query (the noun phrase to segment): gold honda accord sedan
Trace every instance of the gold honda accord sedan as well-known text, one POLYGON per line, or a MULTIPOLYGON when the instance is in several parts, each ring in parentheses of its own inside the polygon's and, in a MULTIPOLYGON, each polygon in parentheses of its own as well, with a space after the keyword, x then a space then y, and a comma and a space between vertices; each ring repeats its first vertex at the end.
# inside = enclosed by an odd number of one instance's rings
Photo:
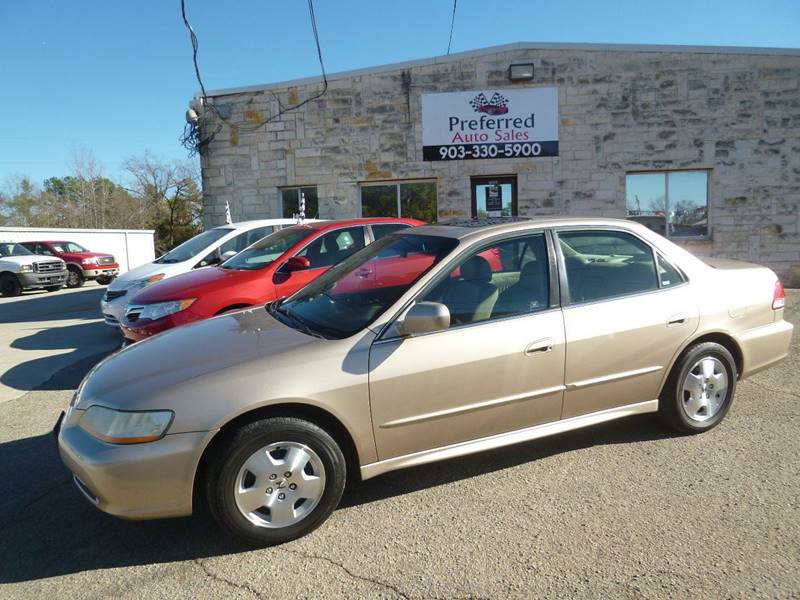
MULTIPOLYGON (((341 262, 294 295, 262 307, 229 314, 168 331, 107 358, 88 374, 56 428, 60 453, 81 492, 101 510, 124 518, 141 519, 188 515, 203 501, 224 529, 255 544, 275 544, 302 536, 321 524, 337 506, 347 480, 365 479, 398 469, 526 441, 636 414, 657 412, 669 426, 683 433, 700 433, 717 425, 730 409, 738 381, 781 360, 787 354, 793 326, 783 320, 784 292, 777 276, 767 268, 733 261, 701 261, 643 226, 626 220, 542 219, 426 226, 387 234, 341 262)), ((292 277, 282 265, 275 277, 292 277)))

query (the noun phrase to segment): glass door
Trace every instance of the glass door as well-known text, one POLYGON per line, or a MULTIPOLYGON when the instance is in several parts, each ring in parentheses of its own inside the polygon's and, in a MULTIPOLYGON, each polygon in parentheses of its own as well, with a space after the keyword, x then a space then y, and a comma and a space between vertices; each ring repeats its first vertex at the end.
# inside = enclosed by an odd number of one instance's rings
POLYGON ((471 179, 472 193, 472 218, 512 217, 517 215, 517 181, 516 176, 506 176, 502 177, 483 177, 471 179))

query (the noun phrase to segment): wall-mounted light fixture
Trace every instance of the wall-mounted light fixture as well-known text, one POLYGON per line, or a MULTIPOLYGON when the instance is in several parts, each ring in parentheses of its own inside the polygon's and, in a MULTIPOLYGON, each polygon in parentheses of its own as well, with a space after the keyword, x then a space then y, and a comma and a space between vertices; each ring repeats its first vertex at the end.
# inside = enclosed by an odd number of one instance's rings
POLYGON ((508 76, 511 81, 519 81, 532 80, 534 76, 534 67, 533 63, 525 63, 521 64, 510 64, 508 71, 508 76))

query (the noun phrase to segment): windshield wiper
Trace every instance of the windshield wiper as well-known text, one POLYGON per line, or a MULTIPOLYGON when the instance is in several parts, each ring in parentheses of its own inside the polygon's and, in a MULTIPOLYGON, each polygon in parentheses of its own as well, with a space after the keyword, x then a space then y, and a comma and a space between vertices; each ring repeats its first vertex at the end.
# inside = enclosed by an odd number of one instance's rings
POLYGON ((308 321, 307 321, 295 313, 279 305, 283 298, 278 303, 278 305, 272 304, 270 312, 275 312, 283 316, 291 321, 295 324, 295 328, 309 335, 322 339, 327 339, 326 337, 311 327, 308 321))

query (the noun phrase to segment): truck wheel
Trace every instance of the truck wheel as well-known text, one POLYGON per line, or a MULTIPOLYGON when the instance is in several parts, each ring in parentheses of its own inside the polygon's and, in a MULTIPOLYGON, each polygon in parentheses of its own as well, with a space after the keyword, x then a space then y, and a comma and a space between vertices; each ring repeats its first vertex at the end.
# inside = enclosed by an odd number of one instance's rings
POLYGON ((22 291, 22 287, 16 277, 12 274, 4 274, 0 279, 0 294, 5 297, 11 297, 20 295, 22 291))
POLYGON ((47 292, 54 292, 59 290, 63 288, 63 284, 59 285, 51 286, 44 287, 47 292))
POLYGON ((84 285, 85 279, 82 272, 78 267, 69 264, 68 269, 69 272, 66 284, 67 288, 78 288, 84 285))

